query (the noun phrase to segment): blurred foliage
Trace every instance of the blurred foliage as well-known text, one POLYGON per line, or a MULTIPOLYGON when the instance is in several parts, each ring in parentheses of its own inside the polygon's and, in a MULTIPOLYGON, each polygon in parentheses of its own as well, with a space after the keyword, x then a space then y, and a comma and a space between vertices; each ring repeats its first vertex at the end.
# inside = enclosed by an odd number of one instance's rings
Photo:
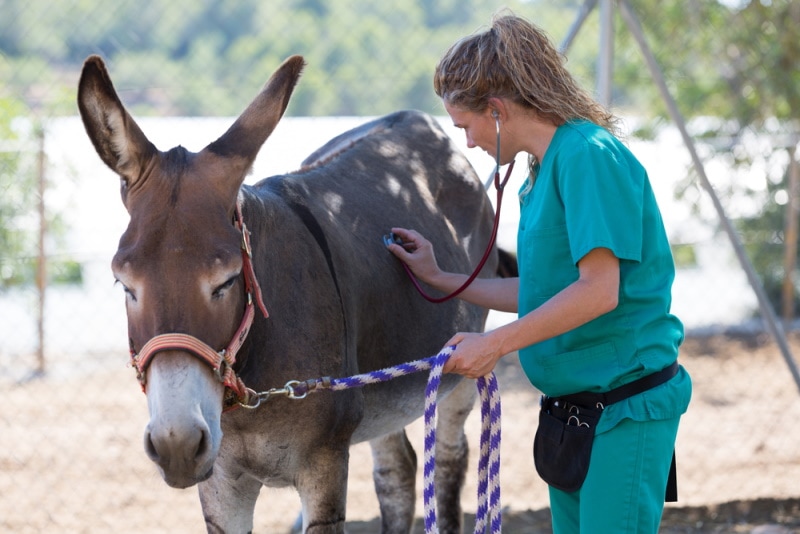
POLYGON ((0 289, 18 281, 20 271, 14 264, 14 259, 26 255, 32 256, 35 252, 35 242, 30 242, 30 228, 36 228, 35 219, 31 221, 35 214, 37 185, 35 172, 31 172, 34 166, 29 154, 35 153, 30 145, 34 142, 29 133, 23 129, 19 120, 27 111, 23 102, 9 98, 0 98, 0 175, 0 234, 0 289))
MULTIPOLYGON (((40 176, 40 165, 46 170, 47 162, 42 152, 43 137, 45 129, 42 121, 32 116, 25 103, 18 99, 0 96, 0 290, 14 286, 34 284, 36 279, 40 218, 38 208, 40 201, 40 180, 46 180, 45 176, 40 176)), ((52 256, 47 261, 47 283, 81 283, 82 277, 79 264, 67 257, 59 258, 52 256)), ((52 251, 57 251, 63 247, 67 230, 61 214, 54 210, 46 210, 44 223, 47 229, 46 246, 52 251)), ((58 101, 54 96, 54 103, 58 101)))
MULTIPOLYGON (((501 4, 491 0, 412 0, 375 2, 371 0, 239 0, 235 2, 168 0, 101 2, 94 0, 0 0, 0 74, 5 82, 0 93, 21 98, 34 110, 56 90, 73 93, 81 65, 86 56, 97 53, 106 59, 122 98, 138 114, 221 116, 237 114, 280 63, 293 53, 305 56, 308 65, 289 110, 293 115, 376 115, 407 107, 443 113, 431 87, 431 73, 442 52, 459 37, 485 27, 501 4)), ((767 118, 789 119, 800 109, 798 0, 630 0, 684 115, 688 117, 715 116, 758 127, 767 118)), ((615 18, 614 105, 621 110, 654 117, 667 116, 630 33, 617 14, 615 18)), ((575 19, 583 1, 512 0, 502 6, 539 24, 558 43, 575 19)), ((569 50, 569 68, 590 88, 595 78, 599 19, 595 8, 569 50)), ((74 103, 53 112, 74 114, 74 103)))
POLYGON ((698 267, 698 261, 696 252, 693 246, 686 244, 679 244, 671 245, 671 249, 676 267, 679 268, 694 268, 698 267))
MULTIPOLYGON (((233 2, 170 0, 99 2, 95 0, 0 0, 0 74, 6 83, 2 91, 23 98, 34 110, 54 90, 74 91, 81 64, 90 53, 105 57, 122 98, 137 114, 222 116, 238 114, 278 65, 291 54, 304 55, 308 65, 288 111, 294 115, 376 115, 407 107, 441 114, 443 110, 431 88, 431 73, 442 52, 461 36, 485 27, 501 4, 491 0, 419 0, 375 2, 371 0, 240 0, 233 2)), ((684 115, 726 117, 750 124, 768 117, 788 118, 800 100, 797 63, 800 45, 796 0, 746 1, 724 0, 631 0, 684 115)), ((617 14, 615 18, 614 106, 623 111, 665 118, 664 108, 629 32, 617 14)), ((584 1, 513 0, 502 5, 542 26, 557 44, 573 22, 584 1)), ((595 76, 599 23, 596 8, 584 25, 569 52, 569 68, 590 88, 595 76)), ((74 114, 74 104, 55 112, 74 114)))
MULTIPOLYGON (((288 111, 290 115, 378 115, 404 107, 442 113, 442 109, 432 90, 431 72, 440 55, 454 40, 487 24, 499 5, 491 0, 388 1, 360 0, 240 0, 233 2, 170 0, 100 2, 87 0, 0 0, 0 68, 9 92, 23 96, 34 108, 43 91, 61 83, 74 90, 81 63, 90 53, 105 57, 123 101, 137 114, 201 116, 226 116, 238 114, 280 63, 291 54, 303 54, 308 64, 288 111)), ((567 25, 578 1, 566 2, 556 8, 539 2, 511 1, 504 5, 518 13, 532 16, 546 28, 554 17, 567 25)))
MULTIPOLYGON (((748 253, 775 308, 780 309, 781 287, 786 274, 784 268, 785 235, 784 224, 788 202, 788 171, 791 149, 800 143, 800 0, 776 0, 715 2, 688 0, 681 5, 671 2, 652 3, 634 2, 650 39, 655 43, 674 43, 673 47, 659 47, 658 59, 681 111, 690 121, 690 127, 705 160, 724 170, 712 177, 716 191, 726 205, 748 253), (646 23, 661 18, 659 25, 646 23), (678 46, 677 35, 686 45, 678 46)), ((705 198, 694 169, 687 169, 687 177, 677 188, 678 197, 685 201, 701 203, 705 198)), ((645 108, 656 111, 648 126, 666 124, 666 109, 656 96, 645 92, 645 108)), ((716 213, 705 213, 710 222, 716 219, 716 213)), ((800 269, 788 274, 800 280, 800 269)))

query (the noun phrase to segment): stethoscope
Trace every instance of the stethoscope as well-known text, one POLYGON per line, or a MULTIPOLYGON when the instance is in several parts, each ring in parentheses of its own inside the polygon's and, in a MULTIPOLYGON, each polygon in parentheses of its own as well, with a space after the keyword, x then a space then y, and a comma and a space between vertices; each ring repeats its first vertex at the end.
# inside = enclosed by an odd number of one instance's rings
MULTIPOLYGON (((407 274, 418 291, 425 299, 433 303, 442 303, 460 294, 472 283, 484 266, 490 255, 496 240, 500 216, 503 193, 505 187, 509 179, 514 166, 514 159, 510 163, 504 177, 501 182, 500 175, 500 155, 501 141, 499 113, 495 110, 491 113, 496 122, 496 167, 493 175, 488 178, 484 186, 487 191, 493 180, 497 193, 496 210, 492 232, 489 243, 479 264, 467 280, 458 289, 443 297, 432 297, 425 292, 406 263, 402 264, 407 274)), ((382 237, 386 246, 393 244, 403 245, 402 239, 391 233, 382 237)))

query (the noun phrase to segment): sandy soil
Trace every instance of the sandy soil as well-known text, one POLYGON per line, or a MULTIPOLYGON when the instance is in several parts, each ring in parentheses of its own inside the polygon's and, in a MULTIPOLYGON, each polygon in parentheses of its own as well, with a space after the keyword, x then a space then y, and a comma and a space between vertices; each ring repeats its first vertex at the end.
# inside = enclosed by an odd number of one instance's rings
MULTIPOLYGON (((204 532, 196 490, 172 490, 163 483, 142 450, 141 437, 147 418, 146 402, 131 371, 121 363, 110 370, 107 365, 91 372, 55 373, 17 386, 0 382, 5 405, 0 418, 0 531, 25 533, 52 532, 204 532)), ((800 394, 776 346, 762 335, 738 339, 720 336, 687 340, 681 360, 693 377, 696 393, 680 430, 677 447, 680 502, 667 507, 662 532, 757 532, 763 534, 800 532, 800 428, 790 422, 800 411, 800 394)), ((513 356, 496 369, 502 397, 501 479, 504 533, 549 533, 549 515, 545 484, 537 477, 532 463, 531 446, 536 424, 537 392, 528 386, 513 356)), ((378 509, 371 482, 371 456, 367 445, 352 448, 350 485, 348 493, 348 532, 355 533, 379 532, 378 509)), ((264 490, 256 508, 255 532, 288 532, 299 510, 299 500, 292 490, 264 490)), ((462 500, 469 525, 477 503, 475 471, 481 416, 476 408, 468 422, 472 459, 462 500)), ((422 456, 422 421, 409 427, 409 438, 422 456)), ((800 355, 800 340, 792 338, 795 353, 800 355)), ((422 513, 421 494, 416 509, 422 513)))

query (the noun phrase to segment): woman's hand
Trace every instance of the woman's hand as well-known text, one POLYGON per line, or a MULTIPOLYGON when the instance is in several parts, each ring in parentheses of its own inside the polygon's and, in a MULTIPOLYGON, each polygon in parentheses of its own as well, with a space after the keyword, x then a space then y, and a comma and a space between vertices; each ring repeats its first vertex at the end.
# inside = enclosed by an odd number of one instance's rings
POLYGON ((443 369, 443 373, 452 373, 459 374, 468 378, 476 379, 487 375, 492 372, 498 361, 503 355, 498 349, 497 342, 487 333, 482 334, 476 333, 459 333, 455 334, 444 346, 456 345, 455 351, 451 355, 443 369))
POLYGON ((388 250, 409 267, 416 277, 425 282, 434 286, 436 285, 434 281, 443 273, 438 266, 435 256, 432 244, 420 234, 416 231, 402 228, 392 228, 392 232, 402 240, 403 245, 391 244, 387 246, 388 250))

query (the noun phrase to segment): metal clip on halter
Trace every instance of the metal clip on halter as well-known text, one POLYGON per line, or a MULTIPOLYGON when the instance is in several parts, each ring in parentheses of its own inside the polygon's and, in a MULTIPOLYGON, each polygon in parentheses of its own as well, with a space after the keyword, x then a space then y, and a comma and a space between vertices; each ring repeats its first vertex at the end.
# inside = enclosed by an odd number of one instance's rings
POLYGON ((269 401, 272 397, 283 396, 293 400, 300 400, 306 398, 309 393, 322 389, 330 389, 332 381, 331 377, 323 377, 318 380, 309 380, 305 381, 291 380, 286 383, 282 388, 272 388, 266 391, 256 393, 251 397, 255 399, 254 404, 239 403, 239 406, 246 409, 256 409, 264 402, 269 401))

